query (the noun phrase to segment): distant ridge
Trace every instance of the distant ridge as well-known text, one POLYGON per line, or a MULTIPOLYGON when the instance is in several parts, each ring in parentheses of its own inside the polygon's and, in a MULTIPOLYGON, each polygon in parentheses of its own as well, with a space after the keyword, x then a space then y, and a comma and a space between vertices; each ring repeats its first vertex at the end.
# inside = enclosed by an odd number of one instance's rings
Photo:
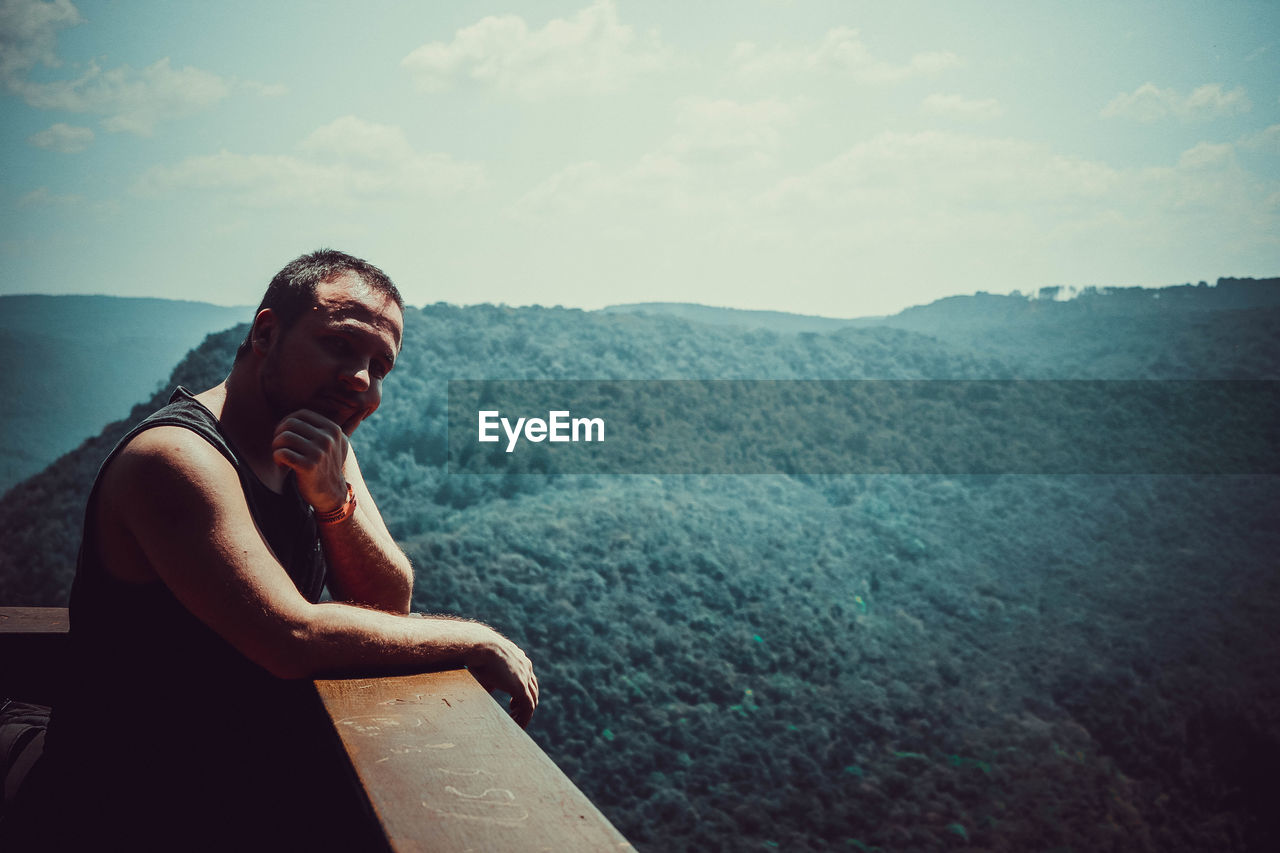
POLYGON ((1087 287, 1077 290, 1060 287, 1043 287, 1035 294, 993 294, 983 291, 972 294, 945 297, 923 305, 909 307, 894 315, 839 318, 774 311, 707 306, 695 303, 659 302, 617 304, 600 309, 601 313, 630 313, 672 316, 691 321, 713 325, 766 328, 776 332, 828 332, 847 327, 887 326, 929 332, 958 325, 1004 323, 1027 317, 1043 317, 1051 313, 1056 320, 1079 315, 1124 315, 1280 307, 1280 278, 1222 278, 1212 286, 1204 282, 1155 288, 1133 287, 1087 287))
POLYGON ((780 332, 826 332, 857 325, 879 325, 882 318, 841 319, 776 311, 741 309, 709 306, 693 303, 654 302, 611 305, 601 309, 601 313, 628 313, 673 316, 690 321, 716 325, 765 328, 780 332))
POLYGON ((95 295, 27 295, 0 296, 0 354, 6 369, 0 372, 0 394, 10 403, 0 413, 0 492, 38 471, 110 422, 127 414, 134 403, 151 395, 181 357, 210 333, 249 319, 252 308, 219 306, 201 302, 150 298, 132 298, 95 295))

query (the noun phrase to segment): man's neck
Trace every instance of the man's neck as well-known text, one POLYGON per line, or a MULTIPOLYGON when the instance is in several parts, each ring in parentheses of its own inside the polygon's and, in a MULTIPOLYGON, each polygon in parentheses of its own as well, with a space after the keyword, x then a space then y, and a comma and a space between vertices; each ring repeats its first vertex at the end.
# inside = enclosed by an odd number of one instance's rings
POLYGON ((272 456, 272 444, 277 420, 267 405, 253 375, 238 364, 224 382, 196 396, 217 418, 222 430, 260 480, 272 490, 281 491, 287 471, 274 463, 272 456))

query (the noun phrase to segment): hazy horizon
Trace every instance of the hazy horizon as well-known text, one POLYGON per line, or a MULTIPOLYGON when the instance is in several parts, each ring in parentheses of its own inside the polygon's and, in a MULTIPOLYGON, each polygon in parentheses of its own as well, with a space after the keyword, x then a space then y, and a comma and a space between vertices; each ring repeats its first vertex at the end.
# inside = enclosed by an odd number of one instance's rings
MULTIPOLYGON (((791 314, 837 320, 861 320, 892 316, 900 312, 896 311, 885 314, 868 314, 849 316, 770 309, 745 308, 729 305, 716 305, 698 302, 671 300, 652 300, 612 303, 594 308, 536 303, 513 304, 502 302, 484 302, 456 303, 445 300, 417 303, 406 300, 406 307, 423 307, 441 302, 459 307, 469 307, 486 304, 514 308, 565 308, 589 311, 601 311, 632 306, 659 305, 691 306, 716 310, 791 314)), ((104 297, 126 299, 161 299, 210 305, 228 308, 242 308, 247 312, 243 322, 248 322, 256 305, 247 303, 231 304, 206 300, 158 296, 133 296, 125 294, 95 293, 52 293, 25 292, 21 293, 0 294, 0 298, 30 296, 104 297)), ((927 305, 940 300, 975 296, 988 291, 945 294, 923 303, 904 306, 902 311, 927 305)), ((1080 295, 1085 289, 1065 285, 1056 301, 1065 301, 1080 295)), ((1180 282, 1150 286, 1151 289, 1198 284, 1200 282, 1180 282)), ((1034 291, 1015 291, 994 295, 1012 295, 1016 293, 1028 298, 1037 298, 1034 291)), ((1205 282, 1208 287, 1217 287, 1217 278, 1233 278, 1230 276, 1221 276, 1205 282)), ((1280 279, 1280 276, 1257 276, 1261 279, 1280 279)), ((1115 284, 1102 287, 1128 287, 1133 285, 1115 284)))

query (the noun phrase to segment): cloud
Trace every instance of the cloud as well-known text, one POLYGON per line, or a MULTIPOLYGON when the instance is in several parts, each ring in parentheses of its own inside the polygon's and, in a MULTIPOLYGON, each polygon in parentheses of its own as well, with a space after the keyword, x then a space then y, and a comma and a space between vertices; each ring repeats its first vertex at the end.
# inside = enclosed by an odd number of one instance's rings
POLYGON ((415 151, 398 127, 376 124, 348 115, 317 129, 298 145, 302 156, 240 154, 222 150, 218 154, 190 157, 175 164, 150 167, 133 187, 140 195, 155 196, 176 192, 201 191, 220 194, 248 206, 259 207, 311 205, 352 206, 371 201, 449 196, 481 186, 485 181, 483 170, 477 165, 457 162, 446 154, 415 151))
POLYGON ((951 205, 976 210, 1093 200, 1105 194, 1117 179, 1114 171, 1101 164, 1055 154, 1039 145, 1019 140, 932 131, 915 133, 884 132, 854 146, 837 157, 807 173, 782 180, 766 199, 773 206, 810 208, 814 206, 876 210, 911 209, 923 210, 951 205))
MULTIPOLYGON (((1259 201, 1270 185, 1270 192, 1276 192, 1277 184, 1245 170, 1237 157, 1237 148, 1235 144, 1202 142, 1184 151, 1173 166, 1149 167, 1138 171, 1134 177, 1134 187, 1154 206, 1180 216, 1203 222, 1212 229, 1235 228, 1241 236, 1254 229, 1246 221, 1260 213, 1259 201)), ((1273 233, 1278 233, 1274 219, 1277 211, 1272 207, 1271 213, 1273 233)))
POLYGON ((414 157, 414 152, 402 129, 398 127, 367 122, 354 116, 345 116, 317 129, 301 142, 299 147, 305 152, 373 162, 401 163, 414 157))
POLYGON ((56 36, 61 29, 83 23, 83 19, 73 4, 67 0, 55 0, 51 2, 39 2, 35 0, 0 0, 0 84, 13 93, 35 66, 58 67, 60 62, 56 54, 56 36))
POLYGON ((1185 96, 1172 89, 1162 89, 1149 82, 1139 87, 1132 93, 1116 95, 1101 111, 1102 117, 1120 117, 1147 123, 1171 117, 1186 121, 1207 119, 1244 113, 1251 109, 1251 104, 1242 87, 1225 92, 1220 84, 1209 84, 1198 87, 1185 96))
POLYGON ((228 78, 195 67, 174 68, 168 56, 138 71, 126 65, 104 70, 95 61, 73 79, 35 81, 29 74, 38 65, 58 68, 61 64, 56 52, 57 34, 61 29, 84 22, 77 9, 67 0, 40 2, 36 0, 0 0, 0 85, 35 108, 101 116, 101 125, 106 131, 151 135, 159 122, 189 115, 211 107, 227 97, 237 88, 256 92, 265 98, 284 94, 284 87, 228 78))
POLYGON ((530 100, 572 93, 595 93, 616 90, 635 76, 664 66, 668 54, 655 37, 639 39, 630 27, 620 23, 613 0, 600 0, 568 18, 552 20, 540 29, 531 30, 522 17, 511 15, 485 17, 477 23, 457 31, 452 42, 432 42, 419 47, 403 59, 401 64, 423 91, 441 91, 469 82, 530 100))
POLYGON ((55 123, 54 125, 29 137, 27 142, 36 147, 66 153, 77 153, 87 149, 94 139, 94 132, 88 128, 68 125, 64 123, 55 123))
POLYGON ((18 90, 30 105, 37 108, 103 115, 102 126, 109 131, 151 135, 158 121, 189 115, 213 105, 230 94, 232 84, 217 75, 191 67, 173 69, 167 57, 139 71, 123 66, 104 71, 94 63, 78 79, 45 83, 23 82, 18 90))
POLYGON ((239 81, 239 86, 247 90, 252 91, 262 97, 271 98, 281 97, 289 93, 288 87, 282 84, 266 84, 256 81, 247 80, 249 81, 239 81))
POLYGON ((1240 142, 1240 147, 1249 151, 1273 154, 1280 154, 1280 123, 1268 127, 1261 131, 1246 136, 1240 142))
POLYGON ((960 57, 949 51, 916 53, 906 63, 896 64, 874 57, 862 42, 857 29, 838 27, 828 32, 818 44, 804 47, 780 47, 763 49, 750 42, 738 43, 730 60, 739 76, 754 79, 803 74, 846 77, 860 83, 873 84, 893 83, 916 77, 932 75, 960 65, 960 57))
POLYGON ((79 206, 85 202, 84 197, 78 194, 58 195, 53 194, 46 186, 41 186, 24 194, 15 203, 18 208, 25 208, 47 206, 79 206))
POLYGON ((40 186, 24 194, 16 200, 15 206, 20 209, 29 209, 50 208, 94 216, 103 219, 117 218, 120 214, 120 204, 113 200, 91 200, 80 194, 55 194, 46 186, 40 186))
POLYGON ((781 140, 781 128, 794 120, 797 109, 784 101, 769 99, 750 102, 690 96, 679 101, 673 131, 662 143, 630 164, 613 170, 594 160, 569 165, 543 180, 511 206, 509 212, 523 219, 544 220, 547 216, 570 215, 604 207, 630 207, 638 211, 659 210, 670 213, 732 216, 735 208, 746 201, 753 187, 770 179, 781 140))
POLYGON ((987 120, 997 118, 1003 115, 1004 111, 997 100, 991 98, 978 100, 952 94, 932 94, 925 98, 922 104, 923 111, 932 115, 965 120, 987 120))
POLYGON ((780 143, 780 126, 788 123, 794 118, 795 108, 782 101, 772 99, 750 102, 692 97, 680 100, 675 132, 658 152, 710 165, 767 165, 780 143))
POLYGON ((930 266, 919 252, 941 259, 984 254, 993 267, 1056 265, 1068 278, 1110 264, 1163 263, 1182 252, 1187 259, 1210 250, 1225 258, 1275 250, 1280 229, 1280 182, 1243 167, 1232 144, 1202 143, 1185 150, 1174 163, 1157 167, 1118 168, 1096 161, 1059 154, 1045 146, 1021 140, 938 132, 880 133, 806 173, 789 177, 753 202, 760 217, 771 216, 781 233, 813 251, 856 260, 859 251, 888 264, 892 248, 906 268, 930 266))

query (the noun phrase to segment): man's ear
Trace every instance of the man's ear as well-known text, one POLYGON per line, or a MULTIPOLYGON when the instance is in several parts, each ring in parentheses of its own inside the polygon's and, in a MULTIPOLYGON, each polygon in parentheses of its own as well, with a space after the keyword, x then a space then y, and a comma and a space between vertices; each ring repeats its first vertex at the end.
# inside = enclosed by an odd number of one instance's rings
POLYGON ((251 345, 256 355, 265 356, 279 331, 278 319, 271 308, 264 308, 255 317, 250 335, 251 345))

